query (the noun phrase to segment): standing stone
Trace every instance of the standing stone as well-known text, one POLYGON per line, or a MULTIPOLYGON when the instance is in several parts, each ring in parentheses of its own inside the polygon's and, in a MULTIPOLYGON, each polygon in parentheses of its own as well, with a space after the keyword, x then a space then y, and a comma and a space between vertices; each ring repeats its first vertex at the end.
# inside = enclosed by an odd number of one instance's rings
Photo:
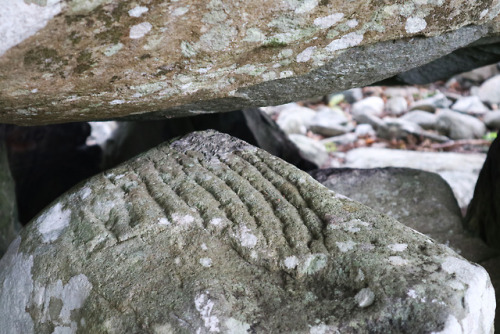
POLYGON ((10 243, 14 240, 20 229, 20 225, 17 216, 17 209, 15 191, 15 184, 10 172, 6 148, 2 137, 0 133, 0 258, 6 251, 10 243))
POLYGON ((335 332, 426 333, 435 332, 487 334, 492 332, 495 302, 490 280, 485 270, 465 260, 451 250, 383 215, 353 201, 337 196, 304 173, 265 152, 229 136, 209 131, 189 135, 173 143, 162 145, 73 189, 51 205, 23 231, 0 262, 0 328, 7 333, 50 333, 57 332, 118 333, 157 332, 192 333, 272 333, 322 333, 335 332))

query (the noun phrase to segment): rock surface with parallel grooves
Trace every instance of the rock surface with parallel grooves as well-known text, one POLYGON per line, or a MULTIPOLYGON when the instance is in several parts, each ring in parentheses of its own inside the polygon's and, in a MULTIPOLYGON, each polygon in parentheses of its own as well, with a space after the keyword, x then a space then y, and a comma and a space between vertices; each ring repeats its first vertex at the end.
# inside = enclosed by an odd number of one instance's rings
POLYGON ((289 333, 491 333, 495 306, 494 293, 488 276, 484 269, 465 260, 451 250, 381 214, 332 192, 287 163, 232 137, 211 131, 192 134, 174 142, 164 144, 112 170, 96 176, 65 194, 36 218, 13 243, 0 266, 0 333, 289 333))

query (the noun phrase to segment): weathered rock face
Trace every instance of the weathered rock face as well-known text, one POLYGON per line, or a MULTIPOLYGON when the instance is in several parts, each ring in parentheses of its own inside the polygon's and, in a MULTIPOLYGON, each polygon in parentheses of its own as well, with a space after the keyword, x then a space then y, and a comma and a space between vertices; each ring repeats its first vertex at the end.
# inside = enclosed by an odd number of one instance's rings
POLYGON ((337 196, 304 173, 265 152, 228 136, 208 131, 189 135, 169 145, 163 145, 74 189, 55 202, 32 223, 11 246, 8 253, 0 262, 0 315, 0 328, 6 332, 39 333, 67 332, 112 333, 137 332, 208 333, 212 332, 239 333, 255 332, 306 333, 340 332, 345 333, 492 333, 495 302, 491 284, 485 270, 468 262, 449 249, 383 215, 353 201, 337 196))
MULTIPOLYGON (((431 237, 435 240, 449 246, 470 261, 478 263, 485 267, 489 274, 496 292, 497 303, 499 302, 500 280, 500 251, 490 248, 480 239, 472 236, 465 232, 462 226, 462 215, 449 185, 438 174, 407 168, 354 169, 344 168, 342 169, 327 169, 312 171, 311 175, 328 188, 393 217, 402 223, 417 230, 431 237)), ((495 328, 497 333, 500 329, 500 324, 497 320, 495 328)), ((497 308, 496 320, 500 318, 500 312, 497 308)))
POLYGON ((10 244, 15 238, 20 229, 20 225, 17 218, 17 210, 15 194, 15 185, 10 172, 7 156, 7 153, 4 142, 0 135, 0 257, 4 254, 10 244))
POLYGON ((156 112, 146 117, 153 118, 170 117, 195 113, 234 110, 246 107, 278 104, 371 83, 427 63, 499 30, 493 20, 500 11, 499 0, 470 2, 465 0, 413 1, 401 3, 357 0, 348 2, 339 0, 235 1, 156 1, 140 2, 109 0, 40 1, 16 0, 5 4, 0 15, 0 122, 35 124, 112 118, 156 112))

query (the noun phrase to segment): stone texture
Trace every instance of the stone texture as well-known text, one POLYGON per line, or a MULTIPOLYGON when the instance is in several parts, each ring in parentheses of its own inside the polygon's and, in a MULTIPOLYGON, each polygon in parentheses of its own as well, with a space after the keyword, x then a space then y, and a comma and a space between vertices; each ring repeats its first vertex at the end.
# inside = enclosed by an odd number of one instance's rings
POLYGON ((483 122, 475 117, 444 109, 445 110, 440 110, 437 116, 436 129, 441 133, 455 140, 466 139, 471 139, 482 138, 486 132, 486 128, 483 122))
POLYGON ((401 119, 407 121, 415 123, 421 126, 422 128, 427 129, 434 129, 436 126, 437 120, 437 116, 434 114, 426 111, 420 110, 413 110, 402 116, 401 119))
POLYGON ((198 333, 278 332, 311 333, 341 332, 416 333, 432 332, 453 333, 492 333, 495 302, 491 284, 485 269, 468 262, 449 249, 371 209, 332 193, 307 175, 280 160, 231 137, 210 131, 190 135, 169 145, 165 144, 121 166, 95 177, 66 194, 50 206, 23 231, 0 262, 0 312, 0 328, 10 333, 90 332, 95 333, 151 332, 198 333))
POLYGON ((479 88, 477 94, 480 99, 485 102, 493 103, 497 104, 500 103, 500 74, 485 81, 479 88))
POLYGON ((0 59, 0 122, 33 124, 118 118, 125 116, 154 119, 206 112, 219 112, 266 105, 275 105, 369 84, 422 65, 491 34, 500 31, 493 20, 500 10, 498 1, 471 2, 466 0, 447 1, 438 3, 427 2, 395 3, 335 0, 326 2, 312 0, 296 1, 224 2, 220 1, 152 2, 137 7, 137 2, 112 0, 62 2, 57 0, 24 2, 16 0, 3 7, 1 20, 2 52, 0 59))
POLYGON ((15 238, 21 228, 18 221, 15 188, 15 184, 10 171, 7 154, 4 142, 0 135, 0 257, 4 254, 10 244, 15 238))
POLYGON ((398 167, 405 167, 424 170, 437 173, 450 184, 461 208, 466 208, 471 199, 478 176, 485 159, 487 155, 481 154, 463 154, 448 152, 426 152, 410 151, 375 148, 358 148, 350 151, 346 154, 344 167, 359 168, 398 167))
MULTIPOLYGON (((317 180, 330 189, 395 218, 402 223, 431 237, 438 242, 446 244, 470 261, 476 262, 485 267, 489 274, 496 292, 497 304, 500 288, 500 251, 487 247, 484 241, 465 232, 462 226, 462 216, 452 191, 448 184, 438 174, 407 168, 351 169, 347 168, 315 170, 309 173, 317 180)), ((500 330, 500 324, 496 321, 496 331, 500 330)), ((500 310, 496 310, 496 318, 500 317, 500 310)))
POLYGON ((466 96, 468 97, 463 97, 459 99, 452 105, 451 109, 456 111, 469 113, 474 114, 484 114, 490 111, 481 101, 478 96, 466 96))
POLYGON ((343 168, 315 170, 310 173, 315 179, 332 190, 397 219, 401 223, 429 236, 435 240, 452 248, 470 261, 477 262, 482 262, 500 254, 500 252, 487 247, 483 241, 468 235, 463 229, 461 212, 452 190, 446 181, 437 174, 416 169, 387 167, 388 168, 360 169, 343 168))
POLYGON ((490 128, 496 129, 500 129, 500 111, 490 111, 485 115, 483 120, 485 125, 490 128))

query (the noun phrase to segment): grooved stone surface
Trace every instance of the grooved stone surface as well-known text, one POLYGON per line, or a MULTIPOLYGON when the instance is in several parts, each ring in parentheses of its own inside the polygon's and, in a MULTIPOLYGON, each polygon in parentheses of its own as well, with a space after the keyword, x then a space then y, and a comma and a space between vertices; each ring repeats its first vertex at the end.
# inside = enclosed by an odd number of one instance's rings
POLYGON ((499 0, 424 0, 402 1, 283 0, 229 1, 225 0, 143 1, 103 0, 13 0, 3 2, 0 13, 0 122, 23 124, 37 124, 118 118, 126 116, 154 119, 280 104, 369 84, 425 64, 487 36, 498 34, 497 18, 500 8, 499 0))
POLYGON ((494 295, 489 278, 484 269, 465 260, 449 249, 383 215, 360 204, 336 195, 304 173, 265 152, 227 135, 207 131, 192 134, 170 144, 164 144, 114 169, 91 179, 64 195, 49 207, 23 231, 0 262, 0 315, 0 333, 366 333, 491 333, 495 306, 494 295))

